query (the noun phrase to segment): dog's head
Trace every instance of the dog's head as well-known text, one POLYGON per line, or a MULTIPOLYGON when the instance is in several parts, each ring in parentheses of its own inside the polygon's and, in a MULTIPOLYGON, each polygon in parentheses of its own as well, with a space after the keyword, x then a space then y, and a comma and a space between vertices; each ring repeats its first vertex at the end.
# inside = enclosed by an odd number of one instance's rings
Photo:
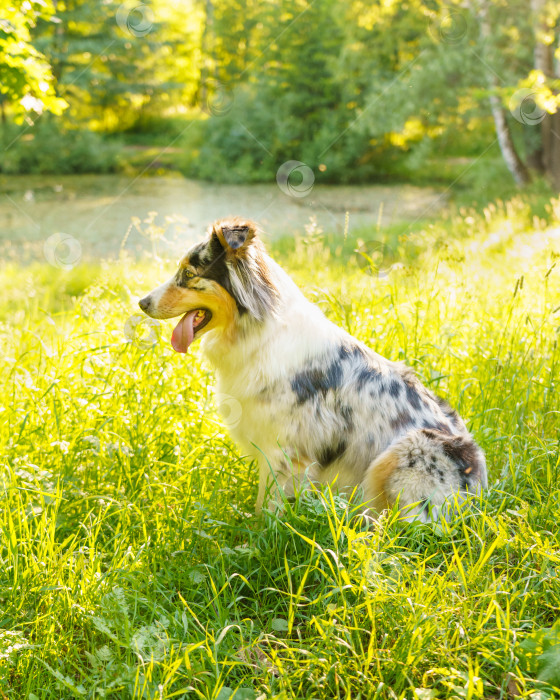
POLYGON ((235 217, 219 220, 209 227, 206 239, 190 249, 179 263, 179 269, 171 279, 155 289, 139 301, 140 308, 149 316, 160 319, 182 316, 172 334, 172 345, 177 352, 185 352, 194 339, 211 330, 234 332, 243 318, 262 321, 273 312, 277 296, 277 290, 271 280, 268 259, 258 235, 258 227, 254 222, 235 217))

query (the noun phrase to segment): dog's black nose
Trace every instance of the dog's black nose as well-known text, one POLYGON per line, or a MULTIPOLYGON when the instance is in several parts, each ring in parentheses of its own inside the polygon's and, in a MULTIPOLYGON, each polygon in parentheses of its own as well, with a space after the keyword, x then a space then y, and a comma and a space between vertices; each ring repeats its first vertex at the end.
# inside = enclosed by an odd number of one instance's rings
POLYGON ((145 297, 138 302, 138 303, 142 311, 147 312, 150 306, 150 301, 149 297, 145 297))

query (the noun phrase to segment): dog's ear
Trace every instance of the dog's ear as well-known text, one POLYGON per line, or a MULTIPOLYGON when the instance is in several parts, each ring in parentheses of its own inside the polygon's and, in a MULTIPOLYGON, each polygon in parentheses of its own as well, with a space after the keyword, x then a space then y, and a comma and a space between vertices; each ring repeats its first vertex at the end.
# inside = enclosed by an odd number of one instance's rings
POLYGON ((238 219, 227 219, 215 222, 212 227, 212 234, 218 238, 222 246, 229 256, 239 257, 243 257, 251 243, 257 235, 257 226, 254 222, 238 219))

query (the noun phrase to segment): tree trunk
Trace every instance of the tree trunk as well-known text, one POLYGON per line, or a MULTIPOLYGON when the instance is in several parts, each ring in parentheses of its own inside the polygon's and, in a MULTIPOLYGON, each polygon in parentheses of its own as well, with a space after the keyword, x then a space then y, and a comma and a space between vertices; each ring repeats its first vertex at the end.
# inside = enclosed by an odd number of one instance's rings
MULTIPOLYGON (((543 43, 539 36, 540 31, 544 31, 548 29, 543 19, 543 11, 547 0, 531 0, 531 8, 535 38, 534 63, 535 69, 541 72, 548 78, 553 77, 553 53, 552 46, 543 43)), ((535 168, 544 174, 548 175, 551 146, 552 132, 552 121, 547 114, 540 125, 540 142, 539 146, 530 156, 532 162, 535 168)), ((531 126, 528 128, 535 128, 531 126)))
MULTIPOLYGON (((497 92, 500 86, 497 76, 490 68, 487 73, 487 81, 490 92, 489 100, 492 114, 495 124, 496 132, 502 155, 507 166, 515 181, 519 185, 524 185, 530 182, 530 175, 527 167, 521 159, 515 147, 507 119, 506 111, 497 92)), ((485 44, 491 39, 491 30, 487 10, 487 6, 484 2, 479 11, 481 34, 485 44)))
POLYGON ((550 125, 550 139, 549 148, 545 160, 547 167, 546 171, 549 179, 556 191, 560 191, 560 110, 555 113, 547 116, 544 121, 549 121, 550 125))
MULTIPOLYGON (((530 182, 530 175, 527 168, 519 156, 515 147, 507 120, 506 113, 497 94, 491 94, 489 99, 499 144, 505 162, 517 185, 524 185, 530 182)), ((497 80, 490 79, 491 84, 491 88, 497 88, 497 80)))
POLYGON ((7 121, 5 105, 5 99, 0 94, 0 109, 1 119, 0 140, 0 147, 3 147, 6 141, 7 137, 6 129, 7 127, 7 121))
MULTIPOLYGON (((541 131, 541 158, 542 170, 556 190, 560 190, 560 110, 552 114, 546 114, 540 125, 541 131)), ((535 69, 541 72, 547 80, 554 80, 560 78, 560 67, 556 67, 554 71, 554 42, 546 45, 540 38, 540 33, 553 31, 557 27, 550 27, 545 20, 544 13, 546 9, 546 0, 531 0, 531 10, 533 14, 533 24, 535 35, 535 69)))

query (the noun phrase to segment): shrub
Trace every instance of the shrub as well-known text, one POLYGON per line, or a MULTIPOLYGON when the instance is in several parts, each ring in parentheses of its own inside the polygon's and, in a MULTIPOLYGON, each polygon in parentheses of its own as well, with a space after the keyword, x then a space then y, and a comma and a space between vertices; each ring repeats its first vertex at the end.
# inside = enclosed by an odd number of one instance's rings
POLYGON ((108 141, 101 135, 88 130, 65 128, 60 123, 45 117, 38 120, 32 127, 27 126, 3 125, 1 133, 1 139, 5 145, 3 157, 0 163, 0 173, 8 174, 91 173, 102 173, 113 172, 119 169, 119 158, 120 144, 115 141, 108 141))

